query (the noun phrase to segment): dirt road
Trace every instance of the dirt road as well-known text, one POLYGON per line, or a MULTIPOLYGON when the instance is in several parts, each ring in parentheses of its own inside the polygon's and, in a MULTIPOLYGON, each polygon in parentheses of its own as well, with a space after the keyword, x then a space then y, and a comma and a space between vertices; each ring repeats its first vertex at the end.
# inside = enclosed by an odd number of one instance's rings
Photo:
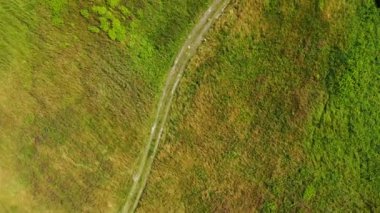
POLYGON ((210 28, 214 22, 222 13, 229 2, 229 0, 215 0, 197 23, 189 35, 176 58, 167 78, 163 93, 159 101, 154 122, 152 126, 149 139, 147 142, 146 146, 139 159, 138 168, 132 178, 133 182, 125 204, 121 212, 134 212, 137 206, 147 181, 151 168, 163 131, 168 115, 174 94, 182 77, 184 71, 187 64, 196 52, 196 50, 202 42, 205 34, 210 28))

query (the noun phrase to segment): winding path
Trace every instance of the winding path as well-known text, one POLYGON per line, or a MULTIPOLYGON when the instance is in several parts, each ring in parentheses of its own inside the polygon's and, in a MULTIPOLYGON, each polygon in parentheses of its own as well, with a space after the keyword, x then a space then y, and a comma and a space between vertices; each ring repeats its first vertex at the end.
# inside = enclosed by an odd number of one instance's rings
POLYGON ((156 117, 152 126, 149 139, 144 150, 140 157, 138 167, 133 176, 133 183, 122 211, 124 213, 134 212, 139 202, 141 196, 146 184, 151 168, 163 131, 168 115, 174 94, 181 79, 186 66, 190 59, 194 56, 206 33, 222 13, 230 0, 214 0, 214 1, 198 22, 189 35, 176 58, 168 76, 166 82, 163 92, 158 105, 156 117))

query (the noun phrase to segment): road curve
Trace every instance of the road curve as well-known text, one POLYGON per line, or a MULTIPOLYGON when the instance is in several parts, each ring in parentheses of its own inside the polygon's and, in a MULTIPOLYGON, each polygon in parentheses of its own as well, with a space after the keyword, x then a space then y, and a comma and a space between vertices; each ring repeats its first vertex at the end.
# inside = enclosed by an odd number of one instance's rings
POLYGON ((132 178, 133 182, 125 204, 121 212, 125 213, 134 212, 137 206, 147 181, 151 168, 163 131, 168 115, 173 98, 175 92, 181 79, 186 66, 189 61, 195 54, 205 35, 212 25, 220 16, 228 4, 230 0, 214 0, 214 1, 195 26, 189 35, 176 58, 174 63, 169 73, 164 87, 163 92, 157 107, 156 116, 152 126, 149 139, 139 159, 138 167, 132 178))

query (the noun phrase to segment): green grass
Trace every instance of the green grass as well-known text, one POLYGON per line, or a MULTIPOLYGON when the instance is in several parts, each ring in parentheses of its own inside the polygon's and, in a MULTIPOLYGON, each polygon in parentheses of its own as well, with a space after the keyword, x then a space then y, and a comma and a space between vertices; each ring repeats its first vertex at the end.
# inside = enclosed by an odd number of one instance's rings
POLYGON ((372 1, 262 1, 246 1, 233 2, 217 24, 189 66, 174 101, 164 140, 161 145, 139 210, 148 212, 160 209, 164 211, 214 212, 227 211, 250 212, 254 210, 266 212, 287 211, 344 211, 377 212, 380 205, 380 155, 379 151, 380 123, 380 105, 379 44, 379 12, 372 1))
MULTIPOLYGON (((380 128, 379 23, 379 11, 371 0, 355 1, 306 1, 257 1, 232 1, 188 67, 174 102, 163 140, 138 211, 178 211, 199 212, 232 211, 251 212, 255 210, 266 212, 287 211, 361 211, 377 212, 380 205, 380 158, 379 154, 380 128)), ((148 136, 158 97, 166 75, 181 44, 199 15, 207 8, 208 1, 161 0, 157 1, 100 1, 87 2, 56 0, 0 0, 0 160, 0 212, 42 212, 47 211, 70 212, 117 211, 124 204, 138 156, 148 136), (125 26, 125 37, 117 41, 112 25, 125 26), (95 15, 91 9, 95 5, 103 7, 101 14, 95 15), (99 19, 112 9, 113 18, 99 19)))
MULTIPOLYGON (((128 10, 133 18, 129 20, 120 20, 126 29, 124 42, 114 42, 102 33, 95 34, 89 31, 89 22, 83 9, 89 7, 85 3, 69 1, 16 0, 12 1, 1 0, 0 15, 0 49, 0 192, 0 211, 22 212, 29 211, 37 212, 46 211, 80 212, 85 211, 116 211, 124 204, 131 180, 136 158, 149 134, 150 126, 160 89, 176 53, 185 37, 200 13, 206 8, 208 2, 178 1, 120 1, 119 5, 125 5, 124 14, 128 10)), ((99 1, 100 6, 108 2, 99 1)))
POLYGON ((318 123, 314 127, 312 138, 308 141, 306 150, 310 157, 307 169, 318 194, 321 198, 313 200, 313 204, 323 209, 331 207, 357 210, 364 209, 374 212, 379 211, 380 185, 380 157, 379 153, 380 131, 380 111, 378 107, 380 103, 380 92, 379 57, 379 32, 378 27, 380 23, 379 11, 374 6, 371 1, 355 9, 355 16, 345 18, 347 34, 343 48, 336 49, 331 52, 330 68, 325 81, 328 93, 328 97, 318 123))
POLYGON ((54 25, 62 25, 64 22, 62 15, 67 8, 68 6, 68 1, 66 0, 49 0, 46 2, 49 7, 51 11, 51 19, 54 25))

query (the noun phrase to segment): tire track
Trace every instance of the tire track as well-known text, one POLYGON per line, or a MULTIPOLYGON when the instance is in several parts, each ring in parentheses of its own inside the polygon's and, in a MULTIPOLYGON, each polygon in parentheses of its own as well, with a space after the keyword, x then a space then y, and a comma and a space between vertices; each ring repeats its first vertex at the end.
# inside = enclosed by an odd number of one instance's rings
POLYGON ((228 4, 230 0, 215 0, 210 6, 192 30, 176 58, 167 78, 163 92, 157 107, 156 116, 152 126, 149 139, 143 152, 140 157, 138 168, 132 178, 133 182, 125 204, 122 210, 124 213, 134 212, 139 202, 141 196, 145 187, 158 146, 163 133, 163 130, 167 119, 174 94, 183 75, 186 66, 189 61, 195 54, 205 35, 212 25, 220 16, 228 4))

